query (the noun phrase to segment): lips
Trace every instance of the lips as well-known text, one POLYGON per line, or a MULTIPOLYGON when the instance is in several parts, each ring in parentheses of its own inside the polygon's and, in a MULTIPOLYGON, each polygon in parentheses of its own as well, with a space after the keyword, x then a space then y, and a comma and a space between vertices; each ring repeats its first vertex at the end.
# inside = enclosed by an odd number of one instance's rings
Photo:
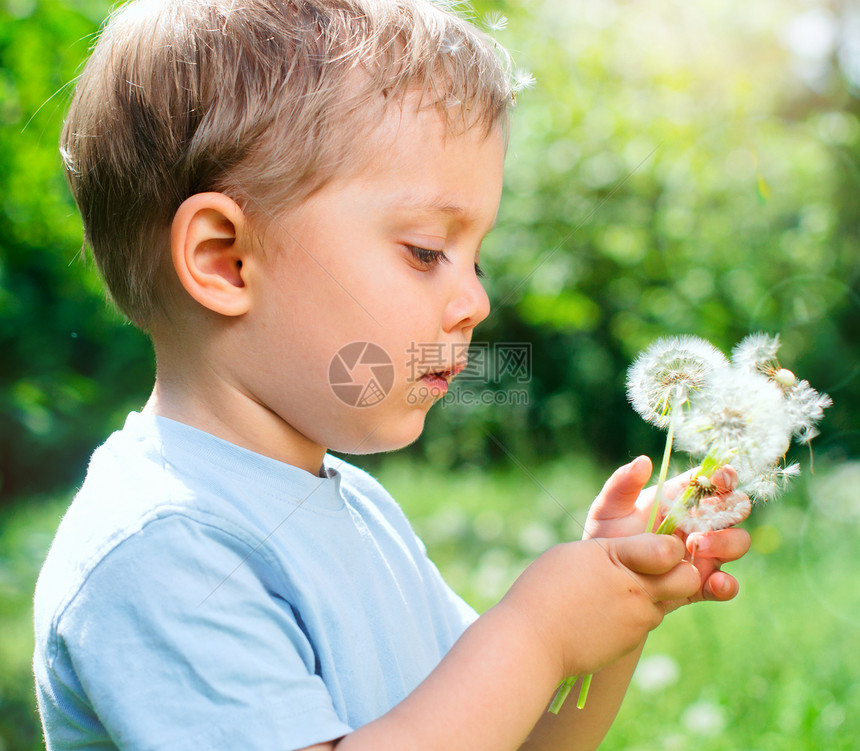
POLYGON ((446 369, 445 368, 426 372, 418 379, 420 380, 435 379, 440 379, 448 382, 465 369, 467 363, 458 363, 451 367, 446 369))

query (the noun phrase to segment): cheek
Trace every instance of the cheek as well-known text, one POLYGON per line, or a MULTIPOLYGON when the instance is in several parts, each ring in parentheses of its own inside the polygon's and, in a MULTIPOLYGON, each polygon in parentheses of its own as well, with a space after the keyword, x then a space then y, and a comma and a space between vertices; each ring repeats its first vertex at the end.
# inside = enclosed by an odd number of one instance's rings
POLYGON ((278 329, 279 349, 282 362, 311 370, 316 377, 327 375, 330 362, 340 348, 353 342, 370 342, 379 346, 388 354, 397 372, 397 383, 405 383, 409 372, 410 350, 419 345, 438 341, 441 314, 430 291, 429 279, 416 276, 413 270, 405 267, 401 259, 382 255, 374 258, 369 251, 362 257, 335 258, 319 250, 314 258, 303 252, 281 267, 272 281, 272 288, 276 290, 278 300, 269 308, 268 317, 278 329))

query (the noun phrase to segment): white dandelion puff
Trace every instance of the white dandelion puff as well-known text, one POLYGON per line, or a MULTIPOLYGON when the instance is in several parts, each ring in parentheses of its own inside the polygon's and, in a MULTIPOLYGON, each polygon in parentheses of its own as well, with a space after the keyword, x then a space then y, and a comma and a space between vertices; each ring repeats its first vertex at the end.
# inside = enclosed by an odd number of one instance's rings
POLYGON ((779 335, 770 336, 764 333, 755 333, 749 335, 734 347, 732 354, 732 363, 744 369, 770 376, 780 370, 777 354, 780 344, 779 335))
POLYGON ((691 403, 688 413, 677 429, 676 440, 678 447, 698 457, 709 457, 721 464, 731 463, 744 483, 755 477, 764 469, 774 464, 783 457, 789 446, 792 432, 781 390, 762 375, 733 367, 716 372, 707 385, 707 389, 699 392, 691 403))
POLYGON ((727 367, 728 362, 723 353, 705 340, 691 336, 658 339, 638 356, 628 371, 627 386, 628 398, 636 412, 647 421, 661 428, 668 427, 670 414, 674 408, 687 402, 692 394, 701 391, 705 386, 709 377, 715 370, 727 367))
POLYGON ((734 349, 732 353, 732 363, 742 368, 765 375, 786 391, 796 384, 797 378, 793 372, 781 366, 777 357, 777 353, 780 345, 779 334, 772 336, 762 333, 756 333, 747 336, 734 349))
POLYGON ((788 416, 792 428, 792 432, 798 443, 805 444, 809 443, 818 433, 816 425, 823 417, 823 410, 833 405, 832 399, 827 394, 817 392, 806 380, 799 380, 786 390, 785 397, 788 416))
POLYGON ((779 336, 759 333, 750 335, 733 349, 731 364, 710 343, 691 337, 660 339, 640 354, 627 373, 628 396, 635 410, 648 422, 669 429, 648 529, 652 529, 660 507, 666 515, 655 531, 668 534, 677 528, 687 532, 726 528, 744 520, 754 501, 774 500, 801 471, 797 463, 782 466, 792 438, 804 445, 819 433, 816 426, 833 400, 826 394, 820 393, 778 363, 779 336), (694 480, 671 505, 661 494, 674 445, 702 463, 694 472, 694 480), (722 492, 712 477, 729 463, 735 469, 737 482, 734 487, 722 492))
POLYGON ((743 486, 741 490, 757 501, 768 501, 773 500, 786 490, 791 479, 800 474, 800 465, 796 462, 784 467, 777 464, 768 468, 743 486))
POLYGON ((739 491, 730 492, 703 497, 698 503, 687 511, 678 522, 676 528, 688 533, 725 529, 735 525, 746 519, 751 511, 752 506, 751 501, 747 494, 739 491))

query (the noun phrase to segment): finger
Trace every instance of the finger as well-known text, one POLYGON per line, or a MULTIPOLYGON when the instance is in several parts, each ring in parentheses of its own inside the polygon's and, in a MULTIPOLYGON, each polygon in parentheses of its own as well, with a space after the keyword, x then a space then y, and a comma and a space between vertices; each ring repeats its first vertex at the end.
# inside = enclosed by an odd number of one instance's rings
POLYGON ((734 527, 726 529, 701 533, 692 533, 687 537, 686 546, 688 551, 695 554, 697 558, 704 557, 715 559, 721 562, 737 560, 748 552, 751 544, 751 539, 749 534, 746 530, 734 527))
POLYGON ((705 600, 718 601, 726 601, 734 598, 738 593, 739 589, 739 585, 736 579, 727 573, 720 571, 715 571, 707 579, 702 589, 702 593, 705 600))
POLYGON ((668 601, 689 600, 697 597, 702 587, 702 580, 699 571, 688 562, 683 561, 668 572, 661 575, 641 576, 643 584, 654 600, 661 601, 668 601))
POLYGON ((683 544, 679 538, 669 535, 642 534, 624 538, 615 538, 605 541, 609 545, 610 554, 622 565, 632 571, 640 574, 653 575, 663 574, 673 569, 683 560, 685 549, 683 544))
MULTIPOLYGON (((690 470, 665 481, 661 494, 661 508, 664 513, 667 511, 666 501, 671 501, 681 493, 684 488, 688 485, 692 476, 693 470, 690 470)), ((645 490, 640 494, 636 504, 640 508, 648 512, 652 509, 657 489, 657 486, 651 486, 645 490)))
POLYGON ((651 476, 652 468, 650 459, 646 456, 639 456, 631 462, 617 469, 607 481, 592 507, 592 514, 598 518, 614 518, 626 515, 634 505, 645 484, 651 476))
POLYGON ((673 499, 683 491, 689 484, 694 474, 695 470, 689 470, 681 474, 666 480, 663 487, 663 494, 666 499, 673 499))
POLYGON ((714 492, 718 494, 730 492, 736 487, 738 480, 737 471, 729 465, 725 465, 714 472, 711 478, 710 478, 714 488, 714 492))

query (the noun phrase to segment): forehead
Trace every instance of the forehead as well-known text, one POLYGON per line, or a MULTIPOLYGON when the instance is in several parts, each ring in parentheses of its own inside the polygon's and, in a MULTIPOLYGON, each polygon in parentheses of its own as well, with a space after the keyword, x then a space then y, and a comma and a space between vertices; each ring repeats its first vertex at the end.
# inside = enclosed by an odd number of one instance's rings
POLYGON ((408 106, 408 102, 400 107, 391 107, 378 126, 369 133, 362 146, 364 156, 361 167, 344 177, 341 184, 352 183, 352 188, 372 194, 380 209, 444 215, 453 218, 483 220, 489 213, 494 220, 501 192, 505 139, 501 127, 494 127, 487 133, 483 127, 450 129, 448 120, 434 108, 416 108, 408 106))

